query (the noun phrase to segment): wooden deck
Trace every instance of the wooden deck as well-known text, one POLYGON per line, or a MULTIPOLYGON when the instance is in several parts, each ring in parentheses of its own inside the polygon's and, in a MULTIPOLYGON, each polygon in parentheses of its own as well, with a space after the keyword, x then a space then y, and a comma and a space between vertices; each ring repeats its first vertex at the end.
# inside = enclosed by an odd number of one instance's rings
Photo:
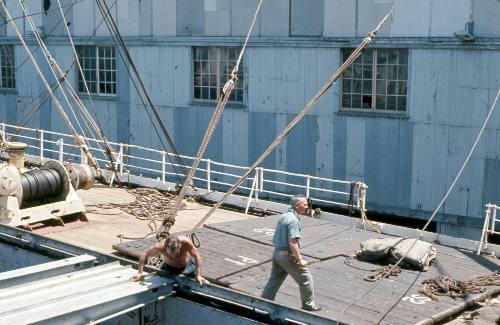
MULTIPOLYGON (((55 239, 106 253, 111 253, 115 252, 112 246, 129 240, 121 240, 117 236, 121 234, 130 237, 142 237, 152 231, 148 226, 148 221, 140 220, 118 208, 108 209, 99 208, 98 204, 119 203, 132 203, 136 198, 123 188, 111 188, 107 186, 96 184, 91 190, 79 190, 78 194, 83 200, 87 210, 86 216, 89 222, 84 222, 67 218, 62 218, 66 222, 65 227, 49 223, 42 225, 34 225, 34 232, 55 239)), ((178 214, 172 231, 177 232, 190 230, 209 211, 210 207, 193 202, 186 201, 186 208, 182 210, 178 214)), ((257 217, 233 211, 219 209, 207 222, 207 224, 233 220, 252 219, 257 217)))
MULTIPOLYGON (((375 289, 348 309, 341 321, 357 324, 414 324, 451 308, 458 308, 473 297, 452 299, 448 297, 441 297, 436 302, 419 293, 422 280, 439 275, 448 275, 460 280, 465 280, 496 271, 500 268, 500 262, 486 257, 479 257, 471 252, 450 247, 437 245, 438 257, 427 272, 405 270, 398 276, 383 280, 375 289)), ((364 277, 380 265, 350 259, 351 266, 345 262, 359 247, 359 243, 370 238, 389 237, 383 235, 321 220, 302 217, 303 231, 303 253, 310 262, 316 290, 317 301, 323 308, 320 314, 337 321, 340 313, 354 300, 373 286, 372 282, 365 281, 364 277)), ((270 274, 272 251, 271 239, 277 216, 210 224, 197 232, 201 242, 200 251, 202 255, 205 275, 212 281, 230 288, 258 296, 261 292, 270 274)), ((276 301, 287 306, 300 307, 299 288, 289 276, 279 292, 276 301)), ((137 257, 153 242, 153 239, 115 245, 116 249, 125 254, 137 257)), ((491 290, 499 287, 485 288, 491 290)))
MULTIPOLYGON (((378 287, 348 309, 342 318, 343 322, 358 324, 412 324, 425 320, 429 321, 432 316, 452 308, 458 309, 474 296, 462 299, 441 298, 437 301, 432 301, 419 293, 422 280, 439 275, 448 275, 463 281, 479 275, 487 274, 500 269, 500 262, 483 256, 478 257, 473 252, 456 248, 437 245, 438 257, 427 272, 404 270, 399 276, 384 280, 378 287)), ((252 295, 259 296, 270 274, 272 251, 272 235, 278 216, 260 217, 246 215, 240 212, 219 209, 197 233, 201 243, 200 251, 202 256, 204 273, 211 281, 252 295)), ((359 247, 359 243, 370 238, 390 237, 355 228, 354 225, 338 224, 328 221, 303 217, 302 222, 303 233, 302 252, 310 262, 316 290, 317 301, 324 308, 319 314, 337 321, 342 310, 374 284, 364 281, 364 276, 381 265, 348 259, 359 247)), ((97 185, 91 190, 78 192, 86 204, 88 222, 65 219, 66 226, 51 225, 35 226, 35 232, 56 239, 107 253, 120 253, 136 258, 155 241, 154 236, 143 240, 121 240, 117 236, 121 234, 131 237, 141 237, 150 232, 147 221, 139 220, 117 208, 109 209, 99 208, 98 204, 134 202, 134 197, 127 190, 97 185)), ((178 214, 172 232, 189 231, 206 213, 211 207, 192 202, 186 202, 186 208, 178 214)), ((300 307, 299 289, 292 279, 288 278, 275 299, 279 303, 296 308, 300 307)), ((487 290, 500 290, 497 286, 487 290)))

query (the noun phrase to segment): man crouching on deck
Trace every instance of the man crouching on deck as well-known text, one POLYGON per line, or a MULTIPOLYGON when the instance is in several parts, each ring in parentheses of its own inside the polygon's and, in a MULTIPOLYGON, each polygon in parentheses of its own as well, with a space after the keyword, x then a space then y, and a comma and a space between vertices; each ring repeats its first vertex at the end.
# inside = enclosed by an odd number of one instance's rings
POLYGON ((195 276, 196 280, 201 285, 209 282, 202 276, 201 269, 201 258, 198 251, 189 239, 185 236, 177 236, 171 235, 157 243, 145 251, 141 256, 139 260, 138 273, 132 277, 132 281, 136 282, 140 280, 143 272, 144 266, 148 258, 160 254, 164 256, 164 263, 161 268, 164 271, 170 276, 173 277, 180 275, 190 276, 191 277, 195 276))

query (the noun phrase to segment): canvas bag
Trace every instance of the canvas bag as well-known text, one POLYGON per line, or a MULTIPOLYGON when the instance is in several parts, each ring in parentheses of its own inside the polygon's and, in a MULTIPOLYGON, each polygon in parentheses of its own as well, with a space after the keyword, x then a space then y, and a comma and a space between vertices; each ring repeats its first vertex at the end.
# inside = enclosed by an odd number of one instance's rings
MULTIPOLYGON (((361 249, 356 252, 356 256, 361 259, 371 261, 379 261, 385 259, 387 259, 389 263, 395 263, 406 253, 413 243, 415 239, 413 238, 381 238, 379 239, 370 239, 360 243, 361 249)), ((423 271, 427 270, 432 260, 436 258, 437 250, 429 243, 419 240, 415 244, 411 251, 407 254, 402 262, 403 266, 410 266, 423 271)))

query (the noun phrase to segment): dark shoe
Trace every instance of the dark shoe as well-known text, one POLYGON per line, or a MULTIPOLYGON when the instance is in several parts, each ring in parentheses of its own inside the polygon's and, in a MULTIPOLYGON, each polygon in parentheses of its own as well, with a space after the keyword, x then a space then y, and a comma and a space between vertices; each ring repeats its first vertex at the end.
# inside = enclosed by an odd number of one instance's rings
POLYGON ((318 312, 322 310, 322 308, 318 306, 314 306, 304 305, 302 307, 303 310, 314 312, 318 312))

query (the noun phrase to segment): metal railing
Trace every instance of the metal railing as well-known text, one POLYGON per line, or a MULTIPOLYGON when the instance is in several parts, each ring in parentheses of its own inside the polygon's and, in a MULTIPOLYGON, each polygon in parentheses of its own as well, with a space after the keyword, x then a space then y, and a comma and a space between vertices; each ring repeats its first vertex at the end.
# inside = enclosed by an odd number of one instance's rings
POLYGON ((500 234, 500 232, 496 231, 496 223, 500 221, 500 219, 497 219, 497 212, 500 208, 499 206, 489 203, 485 205, 485 212, 484 223, 478 249, 477 255, 480 255, 483 248, 487 248, 488 242, 488 236, 492 234, 500 234))
MULTIPOLYGON (((268 198, 285 199, 297 194, 303 194, 314 202, 347 208, 351 206, 355 209, 360 209, 360 187, 365 185, 358 181, 337 180, 309 175, 258 167, 246 180, 239 189, 239 193, 248 195, 247 211, 252 199, 257 201, 264 196, 268 198)), ((168 181, 181 182, 175 169, 182 166, 174 163, 174 154, 165 151, 153 149, 137 145, 108 142, 116 153, 114 166, 120 175, 127 174, 160 180, 163 184, 168 181)), ((0 123, 0 133, 4 135, 7 141, 21 141, 27 143, 27 154, 37 156, 40 160, 49 159, 86 163, 86 157, 79 147, 73 144, 73 137, 69 134, 0 123)), ((228 164, 207 159, 202 159, 200 165, 193 178, 197 187, 204 187, 208 191, 219 190, 224 191, 236 183, 249 167, 228 164)), ((82 137, 94 154, 98 163, 110 170, 109 161, 105 154, 103 141, 82 137)), ((195 157, 181 155, 181 157, 189 169, 195 157)))

